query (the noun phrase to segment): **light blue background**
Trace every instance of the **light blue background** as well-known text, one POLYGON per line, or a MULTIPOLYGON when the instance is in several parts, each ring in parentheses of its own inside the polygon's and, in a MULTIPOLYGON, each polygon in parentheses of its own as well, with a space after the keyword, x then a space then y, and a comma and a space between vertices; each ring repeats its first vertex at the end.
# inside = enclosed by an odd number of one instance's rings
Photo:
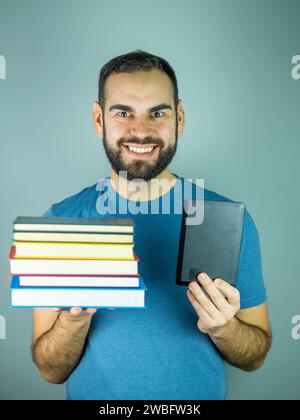
POLYGON ((30 311, 25 309, 15 310, 8 309, 8 252, 12 238, 12 223, 17 215, 39 215, 51 204, 79 191, 109 173, 110 168, 101 144, 94 134, 91 115, 92 102, 97 96, 98 73, 103 64, 115 56, 139 48, 166 58, 175 69, 186 114, 186 128, 170 170, 187 178, 204 178, 206 187, 233 199, 246 202, 260 233, 265 281, 268 292, 274 343, 266 363, 259 371, 248 374, 229 366, 230 399, 278 399, 299 398, 299 358, 300 340, 293 340, 291 318, 300 313, 299 250, 299 136, 300 80, 291 79, 292 57, 300 53, 300 2, 296 0, 198 0, 106 1, 102 0, 70 1, 0 0, 0 55, 6 56, 7 80, 0 80, 0 138, 1 226, 0 247, 1 271, 0 314, 6 316, 7 340, 0 340, 0 399, 61 399, 65 397, 64 385, 52 385, 41 379, 31 360, 30 347, 32 328, 30 311))

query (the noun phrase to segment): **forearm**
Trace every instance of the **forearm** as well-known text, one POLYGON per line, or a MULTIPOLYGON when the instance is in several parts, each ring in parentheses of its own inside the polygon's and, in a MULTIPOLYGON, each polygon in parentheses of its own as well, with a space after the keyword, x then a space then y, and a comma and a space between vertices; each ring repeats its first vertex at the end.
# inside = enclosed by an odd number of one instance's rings
POLYGON ((51 329, 36 340, 32 347, 32 353, 33 359, 40 371, 43 377, 47 380, 54 383, 63 383, 76 366, 81 356, 92 317, 86 315, 75 317, 65 312, 59 315, 55 323, 51 329))
POLYGON ((272 339, 271 334, 267 333, 258 327, 247 324, 235 317, 223 328, 216 332, 209 334, 210 337, 221 353, 226 361, 232 365, 246 371, 252 371, 260 367, 263 363, 267 353, 271 345, 272 339))

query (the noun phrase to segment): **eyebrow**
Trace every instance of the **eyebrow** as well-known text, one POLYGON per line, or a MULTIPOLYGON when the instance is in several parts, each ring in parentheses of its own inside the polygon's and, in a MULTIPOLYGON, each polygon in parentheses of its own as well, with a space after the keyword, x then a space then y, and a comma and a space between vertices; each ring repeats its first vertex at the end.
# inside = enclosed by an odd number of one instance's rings
MULTIPOLYGON (((121 110, 123 111, 134 112, 134 109, 130 106, 122 104, 113 104, 109 109, 109 111, 111 111, 115 109, 121 110)), ((162 103, 160 104, 150 108, 149 111, 149 112, 153 112, 158 111, 164 109, 168 109, 172 110, 172 106, 166 103, 162 103)))

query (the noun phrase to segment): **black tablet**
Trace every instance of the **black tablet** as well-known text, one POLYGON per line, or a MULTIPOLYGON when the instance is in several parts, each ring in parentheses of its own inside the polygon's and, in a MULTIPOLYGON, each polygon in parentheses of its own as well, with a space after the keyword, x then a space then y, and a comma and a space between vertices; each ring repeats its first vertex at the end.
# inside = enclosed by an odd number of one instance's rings
POLYGON ((245 207, 244 203, 239 202, 223 201, 197 200, 187 199, 184 203, 179 245, 176 281, 177 285, 188 285, 191 281, 196 279, 198 273, 203 272, 207 273, 212 279, 220 278, 234 286, 236 284, 239 261, 245 207))

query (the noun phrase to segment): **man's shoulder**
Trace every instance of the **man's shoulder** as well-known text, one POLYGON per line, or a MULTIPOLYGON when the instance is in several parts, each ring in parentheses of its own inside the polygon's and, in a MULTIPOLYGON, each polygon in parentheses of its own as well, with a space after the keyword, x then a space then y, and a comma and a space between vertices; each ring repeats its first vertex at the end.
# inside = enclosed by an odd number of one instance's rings
POLYGON ((217 192, 216 191, 205 188, 203 184, 197 180, 190 179, 181 177, 183 178, 184 183, 184 187, 185 189, 188 184, 192 190, 192 195, 193 197, 197 197, 197 196, 201 197, 201 193, 205 200, 220 201, 225 201, 232 202, 236 201, 232 199, 217 192))
POLYGON ((90 186, 86 187, 82 189, 78 192, 69 196, 58 202, 52 204, 50 208, 44 213, 45 216, 60 217, 89 217, 92 211, 95 207, 95 203, 99 193, 97 186, 100 181, 90 186))
MULTIPOLYGON (((202 191, 202 198, 204 194, 204 200, 232 202, 240 202, 240 200, 236 200, 227 196, 221 194, 213 190, 201 187, 198 183, 191 179, 183 178, 185 182, 188 182, 192 184, 192 190, 193 192, 192 197, 197 199, 197 195, 196 191, 198 190, 199 194, 198 193, 199 198, 202 191)), ((253 218, 248 210, 245 202, 242 202, 245 206, 243 227, 244 233, 250 233, 254 236, 258 236, 258 232, 253 218)))
POLYGON ((204 191, 204 200, 219 201, 233 202, 236 201, 215 191, 205 188, 204 191))

